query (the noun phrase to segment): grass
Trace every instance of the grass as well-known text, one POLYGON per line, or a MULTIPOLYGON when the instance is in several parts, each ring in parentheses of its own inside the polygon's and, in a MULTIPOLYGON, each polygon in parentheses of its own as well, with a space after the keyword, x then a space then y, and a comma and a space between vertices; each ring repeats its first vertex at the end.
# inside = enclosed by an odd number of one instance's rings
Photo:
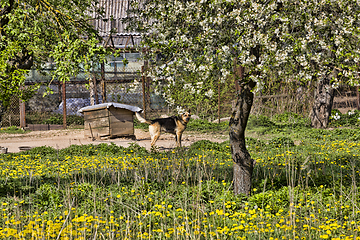
POLYGON ((14 126, 9 126, 11 127, 1 128, 0 129, 0 134, 3 133, 14 134, 25 133, 26 131, 18 127, 14 126))
POLYGON ((48 147, 40 147, 16 154, 0 155, 0 205, 2 217, 0 221, 0 239, 7 239, 357 239, 360 228, 360 199, 358 182, 360 177, 360 153, 359 130, 355 128, 337 128, 330 130, 311 129, 306 123, 290 122, 255 117, 249 121, 247 140, 248 150, 257 162, 253 175, 253 188, 251 196, 232 195, 232 161, 228 141, 217 143, 206 140, 196 142, 187 149, 179 149, 167 152, 150 152, 135 144, 127 148, 104 144, 96 145, 73 146, 59 151, 48 147))

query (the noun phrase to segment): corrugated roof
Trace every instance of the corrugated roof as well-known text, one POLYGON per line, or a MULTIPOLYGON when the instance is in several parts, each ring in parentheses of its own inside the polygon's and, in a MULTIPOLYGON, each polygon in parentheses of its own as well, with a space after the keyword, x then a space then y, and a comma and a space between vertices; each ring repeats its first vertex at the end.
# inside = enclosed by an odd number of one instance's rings
POLYGON ((102 109, 106 108, 110 108, 112 106, 116 108, 126 109, 131 111, 134 112, 141 112, 142 110, 142 109, 136 106, 111 102, 107 103, 104 103, 91 106, 89 106, 79 109, 79 111, 77 112, 82 113, 88 111, 102 109))
POLYGON ((110 34, 112 29, 116 29, 116 32, 112 34, 114 45, 135 45, 139 44, 140 40, 140 34, 135 32, 129 32, 126 30, 127 24, 123 23, 122 20, 128 17, 128 10, 130 6, 132 0, 100 0, 98 5, 104 9, 104 14, 102 19, 96 19, 99 17, 95 15, 92 16, 93 20, 93 24, 100 34, 104 39, 105 42, 110 34))

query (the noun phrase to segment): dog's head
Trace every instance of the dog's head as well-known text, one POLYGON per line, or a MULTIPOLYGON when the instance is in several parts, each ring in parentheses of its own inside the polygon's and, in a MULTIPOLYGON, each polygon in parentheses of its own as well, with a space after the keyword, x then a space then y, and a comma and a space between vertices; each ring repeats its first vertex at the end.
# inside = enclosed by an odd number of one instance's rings
POLYGON ((190 108, 188 111, 181 114, 181 119, 186 123, 188 123, 191 117, 190 108))

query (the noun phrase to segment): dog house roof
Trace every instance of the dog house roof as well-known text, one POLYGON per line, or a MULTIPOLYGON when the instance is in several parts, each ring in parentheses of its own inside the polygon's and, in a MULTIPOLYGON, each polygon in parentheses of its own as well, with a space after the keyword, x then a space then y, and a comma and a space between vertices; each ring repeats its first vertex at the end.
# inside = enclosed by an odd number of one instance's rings
POLYGON ((136 106, 126 105, 128 104, 122 104, 118 103, 108 102, 109 103, 104 103, 91 106, 84 107, 80 109, 79 110, 78 112, 82 113, 84 112, 101 109, 108 108, 109 108, 112 106, 116 108, 126 109, 131 111, 134 112, 141 112, 142 110, 142 109, 136 106))

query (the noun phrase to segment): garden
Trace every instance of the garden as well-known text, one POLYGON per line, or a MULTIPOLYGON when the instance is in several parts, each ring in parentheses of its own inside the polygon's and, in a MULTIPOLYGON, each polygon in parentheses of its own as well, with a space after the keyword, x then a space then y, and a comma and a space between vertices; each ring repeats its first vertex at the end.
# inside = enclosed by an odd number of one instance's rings
MULTIPOLYGON (((2 216, 0 220, 0 239, 7 239, 291 239, 357 239, 360 228, 359 188, 360 168, 360 111, 352 111, 346 114, 333 110, 329 129, 312 129, 307 119, 293 113, 284 113, 271 118, 264 116, 251 116, 246 132, 247 148, 256 163, 253 174, 251 196, 234 195, 232 187, 233 165, 228 140, 221 143, 204 140, 193 143, 189 148, 181 148, 168 151, 149 151, 135 143, 127 148, 109 144, 75 146, 58 150, 48 147, 39 147, 23 152, 0 155, 0 206, 2 216)), ((228 123, 212 123, 201 120, 191 120, 187 132, 228 132, 228 123)))

